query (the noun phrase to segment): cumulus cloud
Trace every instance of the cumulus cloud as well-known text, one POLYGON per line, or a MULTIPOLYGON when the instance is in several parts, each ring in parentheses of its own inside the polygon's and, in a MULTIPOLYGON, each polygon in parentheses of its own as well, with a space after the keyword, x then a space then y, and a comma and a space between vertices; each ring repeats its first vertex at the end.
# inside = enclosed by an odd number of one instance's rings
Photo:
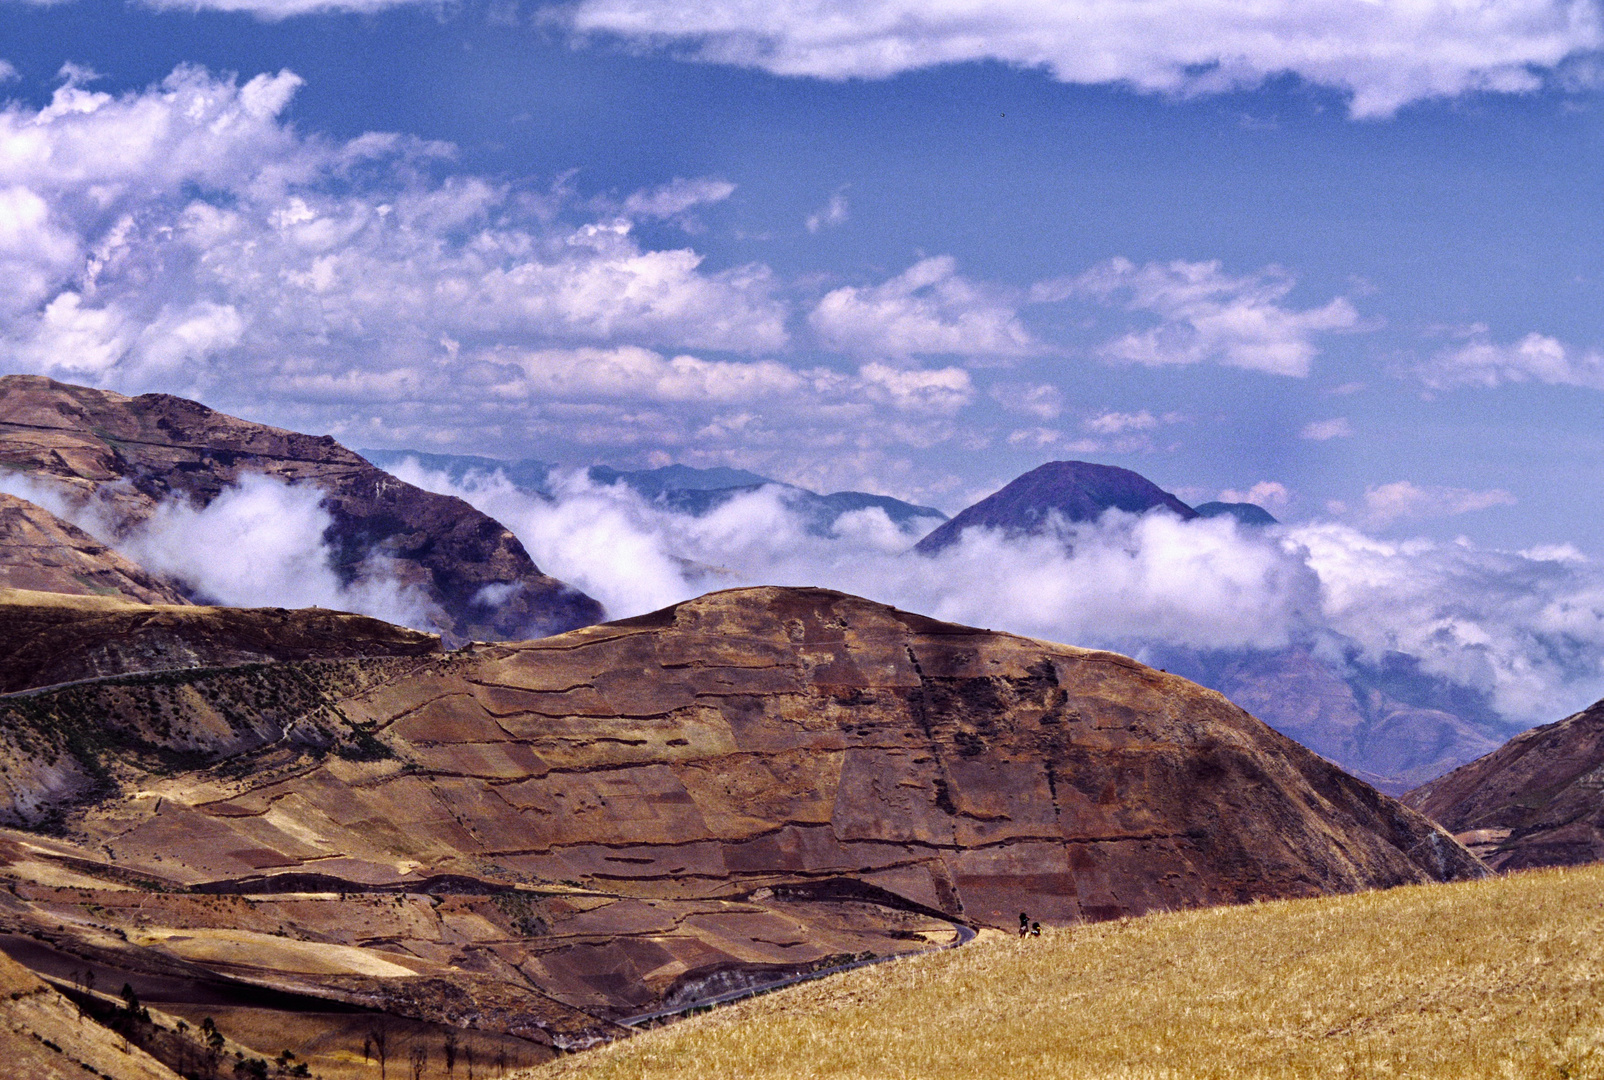
POLYGON ((1517 501, 1513 495, 1503 489, 1492 489, 1479 491, 1454 487, 1418 486, 1408 480, 1368 487, 1364 496, 1364 518, 1372 524, 1383 525, 1402 519, 1452 516, 1504 505, 1514 505, 1517 501))
POLYGON ((1038 344, 1018 319, 1015 306, 998 291, 971 282, 957 273, 956 262, 951 256, 936 256, 919 261, 901 274, 876 287, 842 287, 829 292, 809 315, 809 323, 822 342, 830 348, 870 358, 905 359, 915 355, 948 354, 976 357, 1015 357, 1038 352, 1038 344))
POLYGON ((1335 438, 1350 437, 1354 434, 1348 418, 1338 417, 1326 420, 1310 422, 1301 429, 1300 437, 1307 440, 1318 441, 1328 441, 1335 438))
POLYGON ((1604 45, 1598 8, 1581 0, 1507 0, 1473 6, 1451 0, 1388 0, 1359 4, 1338 0, 1274 0, 1249 6, 1192 0, 1102 3, 1011 0, 933 4, 925 0, 780 0, 770 3, 718 0, 690 7, 667 0, 581 0, 568 17, 582 33, 620 37, 705 61, 757 68, 778 74, 833 79, 886 77, 939 64, 984 60, 1045 69, 1061 82, 1124 85, 1150 92, 1186 95, 1250 88, 1281 72, 1346 93, 1354 117, 1384 117, 1410 102, 1480 91, 1519 93, 1539 88, 1543 71, 1604 45))
MULTIPOLYGON (((921 531, 900 532, 878 509, 839 518, 832 536, 811 533, 778 487, 738 496, 701 518, 678 514, 622 486, 597 486, 580 474, 561 480, 555 500, 520 493, 500 475, 475 474, 459 484, 413 465, 397 470, 408 481, 463 497, 509 525, 541 565, 599 598, 618 616, 638 614, 715 589, 750 584, 819 585, 836 588, 946 619, 1078 644, 1137 652, 1150 645, 1207 649, 1276 649, 1291 643, 1320 642, 1375 665, 1393 652, 1415 657, 1423 670, 1484 693, 1511 721, 1549 721, 1604 694, 1604 569, 1565 546, 1514 553, 1426 541, 1384 542, 1346 525, 1327 523, 1259 530, 1240 528, 1230 517, 1184 522, 1167 515, 1136 517, 1112 512, 1096 525, 1063 526, 1050 535, 1014 539, 975 529, 933 558, 910 552, 921 531)), ((1267 481, 1221 497, 1277 506, 1285 486, 1267 481)))
POLYGON ((1502 384, 1531 382, 1604 390, 1604 355, 1596 350, 1580 351, 1546 335, 1530 333, 1516 342, 1503 344, 1492 341, 1486 327, 1479 325, 1471 329, 1469 340, 1458 346, 1441 351, 1415 368, 1415 375, 1430 388, 1440 390, 1463 386, 1492 388, 1502 384))
MULTIPOLYGON (((299 134, 281 116, 302 80, 287 71, 239 82, 182 67, 156 87, 119 96, 90 91, 71 79, 42 110, 14 104, 0 112, 0 261, 10 286, 0 304, 0 355, 12 367, 87 379, 124 389, 258 386, 264 397, 283 399, 333 383, 419 399, 449 398, 462 383, 450 363, 461 344, 656 346, 765 353, 785 346, 787 310, 766 267, 744 266, 708 273, 693 249, 647 249, 635 240, 628 219, 571 223, 525 191, 447 170, 451 148, 381 133, 339 142, 299 134)), ((723 180, 681 181, 626 199, 630 213, 643 217, 671 215, 729 195, 723 180)))
POLYGON ((1292 277, 1275 267, 1248 276, 1229 276, 1218 261, 1151 263, 1139 266, 1124 258, 1114 258, 1075 278, 1044 282, 1033 288, 1033 299, 1046 303, 1079 295, 1122 305, 1126 310, 1156 316, 1158 325, 1126 334, 1105 344, 1100 353, 1109 360, 1155 366, 1210 362, 1285 376, 1306 377, 1318 349, 1313 341, 1317 334, 1356 329, 1360 319, 1349 300, 1338 296, 1320 308, 1296 310, 1281 303, 1296 285, 1292 277))

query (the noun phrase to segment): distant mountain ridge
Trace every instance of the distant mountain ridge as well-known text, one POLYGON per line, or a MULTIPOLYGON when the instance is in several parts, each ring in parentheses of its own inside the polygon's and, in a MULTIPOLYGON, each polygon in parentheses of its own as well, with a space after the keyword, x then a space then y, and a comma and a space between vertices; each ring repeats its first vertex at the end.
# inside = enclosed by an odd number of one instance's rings
MULTIPOLYGON (((851 490, 824 494, 742 470, 725 467, 699 468, 676 463, 647 470, 622 470, 603 465, 587 469, 589 480, 600 485, 622 484, 672 511, 702 517, 735 497, 772 486, 780 489, 789 506, 803 518, 811 532, 827 536, 843 513, 878 507, 898 528, 911 529, 922 520, 946 521, 947 514, 935 508, 906 502, 895 498, 851 490)), ((437 454, 405 450, 362 449, 360 453, 380 468, 394 468, 411 458, 424 468, 445 473, 455 483, 462 484, 476 473, 504 475, 517 489, 549 498, 556 494, 551 475, 562 467, 535 458, 510 461, 477 456, 437 454)))
POLYGON ((1197 511, 1132 470, 1082 461, 1056 461, 1045 464, 1018 477, 996 493, 967 508, 924 537, 915 549, 929 555, 956 543, 964 530, 978 527, 995 529, 1011 536, 1039 532, 1055 514, 1067 523, 1094 522, 1111 508, 1137 514, 1157 510, 1167 511, 1186 521, 1200 516, 1197 511))

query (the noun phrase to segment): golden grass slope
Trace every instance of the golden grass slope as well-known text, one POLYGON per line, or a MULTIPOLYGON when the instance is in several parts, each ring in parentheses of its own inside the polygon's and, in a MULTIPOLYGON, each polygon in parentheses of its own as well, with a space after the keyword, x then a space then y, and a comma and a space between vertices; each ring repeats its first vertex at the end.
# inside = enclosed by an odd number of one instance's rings
POLYGON ((1594 866, 1448 884, 1166 914, 1051 932, 1023 942, 994 932, 965 948, 870 968, 750 1001, 521 1074, 528 1078, 787 1080, 797 1077, 950 1080, 1049 1078, 1604 1077, 1604 867, 1594 866))

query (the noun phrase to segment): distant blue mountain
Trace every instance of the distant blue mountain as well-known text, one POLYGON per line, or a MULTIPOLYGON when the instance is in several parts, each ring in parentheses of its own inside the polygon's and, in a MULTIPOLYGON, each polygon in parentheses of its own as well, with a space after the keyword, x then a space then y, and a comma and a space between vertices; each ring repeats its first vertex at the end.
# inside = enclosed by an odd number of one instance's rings
MULTIPOLYGON (((810 532, 827 535, 844 513, 871 508, 881 508, 895 525, 908 530, 919 522, 946 521, 946 515, 939 510, 865 492, 845 491, 823 495, 798 486, 786 484, 743 470, 724 467, 702 468, 673 464, 649 470, 620 470, 607 466, 593 466, 586 471, 592 482, 606 486, 621 483, 663 507, 694 516, 703 516, 736 496, 768 486, 780 487, 784 499, 805 521, 810 532)), ((407 450, 366 449, 359 452, 380 469, 397 466, 409 458, 460 483, 473 474, 501 472, 518 489, 549 498, 553 495, 552 475, 560 466, 535 459, 508 461, 478 456, 433 454, 407 450)))
POLYGON ((1256 504, 1241 502, 1225 502, 1213 501, 1194 507, 1199 517, 1208 518, 1223 516, 1233 516, 1239 523, 1246 526, 1263 527, 1279 524, 1278 520, 1266 510, 1256 504))
POLYGON ((1138 514, 1160 509, 1187 521, 1199 516, 1196 511, 1137 473, 1122 468, 1081 461, 1050 462, 1018 477, 997 492, 960 512, 921 540, 916 549, 930 555, 957 541, 964 528, 989 527, 1014 536, 1040 532, 1054 514, 1067 523, 1095 521, 1110 508, 1138 514))

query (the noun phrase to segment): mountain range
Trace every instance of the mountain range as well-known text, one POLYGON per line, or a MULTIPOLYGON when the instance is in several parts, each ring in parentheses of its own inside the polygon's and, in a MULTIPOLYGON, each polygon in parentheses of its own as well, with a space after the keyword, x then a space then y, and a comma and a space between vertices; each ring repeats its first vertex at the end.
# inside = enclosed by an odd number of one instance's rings
MULTIPOLYGON (((814 534, 828 535, 843 514, 869 509, 882 509, 893 524, 905 531, 919 532, 947 519, 941 510, 855 490, 823 494, 746 471, 725 467, 702 468, 673 464, 647 470, 620 470, 607 466, 592 466, 584 471, 590 482, 599 485, 621 484, 653 503, 671 511, 701 517, 738 496, 769 488, 777 489, 788 506, 814 534)), ((365 449, 360 452, 376 466, 393 469, 410 460, 427 470, 441 472, 456 484, 471 484, 477 478, 488 479, 499 474, 519 490, 549 498, 556 494, 556 479, 563 470, 554 464, 534 459, 507 461, 484 457, 422 453, 417 451, 365 449)))

